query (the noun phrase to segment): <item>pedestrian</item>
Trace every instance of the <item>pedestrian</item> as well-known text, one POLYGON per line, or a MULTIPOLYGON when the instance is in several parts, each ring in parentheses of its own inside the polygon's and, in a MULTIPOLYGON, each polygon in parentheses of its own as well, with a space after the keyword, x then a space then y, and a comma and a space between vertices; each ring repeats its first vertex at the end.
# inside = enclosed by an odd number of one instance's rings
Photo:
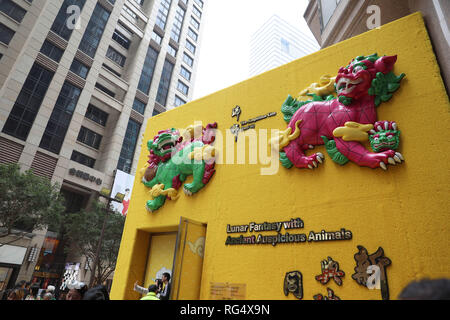
POLYGON ((52 294, 48 292, 46 292, 43 297, 42 300, 56 300, 54 299, 52 294))
POLYGON ((46 292, 44 296, 44 299, 46 294, 50 294, 51 298, 50 300, 56 300, 55 297, 55 288, 56 290, 55 286, 51 285, 49 285, 46 290, 46 292))
POLYGON ((87 290, 86 293, 84 295, 82 300, 110 300, 108 291, 107 290, 106 286, 102 285, 100 285, 87 290))
POLYGON ((74 283, 69 285, 69 291, 66 296, 66 300, 82 300, 85 293, 88 289, 87 285, 82 282, 76 282, 74 283))
POLYGON ((27 291, 26 286, 27 282, 25 280, 21 280, 16 284, 16 288, 20 290, 21 292, 20 296, 22 297, 21 300, 25 299, 26 295, 28 294, 27 291))
MULTIPOLYGON (((136 280, 133 290, 145 296, 146 295, 148 294, 148 288, 142 287, 137 284, 138 283, 136 280)), ((157 295, 159 299, 159 295, 163 288, 163 283, 162 279, 156 279, 155 281, 155 285, 158 287, 157 295)))
POLYGON ((25 292, 24 296, 24 300, 31 292, 31 287, 32 283, 29 281, 27 282, 26 283, 25 288, 24 292, 25 292))
POLYGON ((401 300, 450 300, 450 279, 423 279, 418 281, 414 281, 408 284, 397 297, 401 300))
POLYGON ((66 300, 66 295, 67 297, 68 290, 64 289, 66 290, 60 291, 59 297, 58 295, 58 300, 66 300))
POLYGON ((22 290, 18 288, 13 288, 15 289, 10 289, 10 291, 8 293, 7 300, 22 300, 23 296, 23 292, 22 290))
POLYGON ((163 300, 169 300, 170 296, 171 288, 171 284, 170 279, 171 277, 169 273, 168 272, 164 272, 166 273, 163 273, 162 279, 164 286, 160 294, 160 299, 163 300))
POLYGON ((26 281, 22 280, 23 281, 18 282, 13 289, 9 292, 8 296, 8 300, 23 300, 24 298, 25 293, 24 288, 25 290, 26 281))
POLYGON ((161 300, 156 296, 158 289, 158 287, 154 284, 153 284, 149 286, 148 290, 148 294, 144 297, 139 300, 161 300))
POLYGON ((26 300, 38 300, 38 298, 39 288, 40 288, 38 284, 32 284, 30 288, 30 292, 25 299, 26 300))

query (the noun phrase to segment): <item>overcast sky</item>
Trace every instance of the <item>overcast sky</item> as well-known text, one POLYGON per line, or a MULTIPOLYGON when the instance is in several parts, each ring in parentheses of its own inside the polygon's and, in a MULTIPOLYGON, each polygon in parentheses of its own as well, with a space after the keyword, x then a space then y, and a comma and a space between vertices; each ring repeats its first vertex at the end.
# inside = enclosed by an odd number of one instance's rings
POLYGON ((250 41, 252 34, 264 24, 274 13, 299 29, 310 32, 303 16, 309 0, 206 0, 208 4, 202 21, 204 30, 199 56, 197 75, 194 90, 194 100, 228 87, 249 78, 249 61, 250 41))

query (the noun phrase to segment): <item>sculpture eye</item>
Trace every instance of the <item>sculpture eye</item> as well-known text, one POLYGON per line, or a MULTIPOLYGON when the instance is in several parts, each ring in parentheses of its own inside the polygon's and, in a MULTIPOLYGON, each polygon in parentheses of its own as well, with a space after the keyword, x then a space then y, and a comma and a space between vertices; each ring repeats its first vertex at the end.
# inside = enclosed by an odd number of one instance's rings
POLYGON ((394 139, 394 135, 393 134, 390 134, 386 135, 388 139, 394 139))
POLYGON ((379 137, 375 137, 374 139, 373 137, 374 142, 379 142, 379 137))
POLYGON ((353 73, 355 74, 364 68, 361 66, 357 66, 353 69, 353 73))

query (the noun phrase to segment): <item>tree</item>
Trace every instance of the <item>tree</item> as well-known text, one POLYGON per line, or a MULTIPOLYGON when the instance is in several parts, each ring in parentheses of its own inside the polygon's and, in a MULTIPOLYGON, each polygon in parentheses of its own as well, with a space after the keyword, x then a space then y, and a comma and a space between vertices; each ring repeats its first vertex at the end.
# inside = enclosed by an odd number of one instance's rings
MULTIPOLYGON (((66 218, 64 227, 68 238, 72 244, 72 248, 82 255, 86 257, 91 261, 95 261, 96 252, 100 239, 102 227, 106 217, 106 224, 99 255, 94 284, 101 284, 114 272, 125 221, 125 217, 110 210, 106 210, 106 205, 98 201, 94 201, 90 210, 83 210, 77 213, 72 213, 66 218)), ((92 273, 93 264, 89 263, 89 268, 92 273)))
POLYGON ((64 213, 65 207, 65 200, 59 191, 61 187, 57 184, 52 184, 49 179, 37 176, 30 170, 21 173, 19 164, 10 164, 4 165, 0 164, 0 239, 4 238, 11 235, 17 236, 11 243, 24 237, 27 233, 35 229, 43 229, 49 227, 53 227, 58 228, 64 213))

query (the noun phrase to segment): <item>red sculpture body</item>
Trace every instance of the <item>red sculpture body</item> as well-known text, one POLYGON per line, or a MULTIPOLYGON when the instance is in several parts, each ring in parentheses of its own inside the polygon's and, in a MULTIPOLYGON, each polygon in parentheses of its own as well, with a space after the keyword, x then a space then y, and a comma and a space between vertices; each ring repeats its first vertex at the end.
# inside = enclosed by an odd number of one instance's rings
MULTIPOLYGON (((333 136, 333 132, 336 128, 343 127, 348 122, 355 122, 361 124, 374 124, 377 120, 376 107, 383 101, 387 101, 393 96, 389 93, 398 89, 399 85, 387 83, 388 92, 380 96, 375 93, 379 85, 377 78, 391 77, 391 72, 397 60, 397 56, 387 56, 379 57, 375 55, 366 57, 362 56, 355 59, 345 68, 341 67, 335 80, 336 84, 337 99, 325 101, 313 101, 299 108, 293 115, 288 125, 293 133, 300 128, 300 135, 284 147, 284 153, 293 165, 299 168, 310 168, 317 167, 317 162, 321 163, 324 157, 320 152, 306 157, 305 151, 315 146, 324 144, 322 137, 335 140, 336 147, 341 154, 358 165, 373 168, 381 167, 386 170, 386 163, 394 164, 403 160, 402 155, 392 150, 387 150, 376 153, 369 152, 359 141, 346 141, 342 138, 333 136)), ((399 82, 404 74, 397 78, 399 82)))

